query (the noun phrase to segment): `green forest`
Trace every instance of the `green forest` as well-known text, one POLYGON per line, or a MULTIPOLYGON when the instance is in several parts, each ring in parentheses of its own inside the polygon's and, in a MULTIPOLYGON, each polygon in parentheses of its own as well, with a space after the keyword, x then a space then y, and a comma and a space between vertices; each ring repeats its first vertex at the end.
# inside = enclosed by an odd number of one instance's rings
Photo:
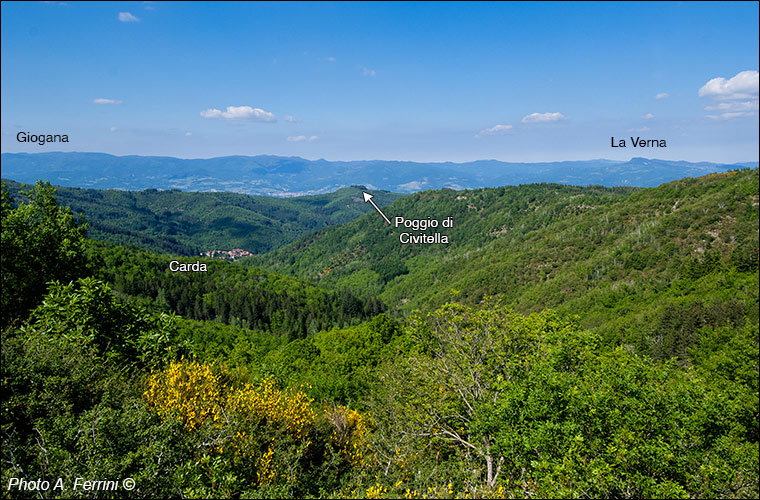
MULTIPOLYGON (((327 226, 347 222, 372 209, 359 202, 363 186, 344 188, 329 194, 283 198, 264 196, 252 196, 228 192, 207 192, 203 193, 150 189, 139 191, 88 189, 56 186, 59 203, 72 209, 73 213, 87 221, 89 238, 125 245, 135 245, 153 252, 190 256, 197 255, 203 251, 241 249, 254 253, 260 253, 275 249, 309 232, 327 226)), ((389 204, 404 195, 379 190, 375 195, 375 201, 381 206, 389 204)), ((23 198, 24 185, 14 181, 3 179, 11 196, 23 198)))
POLYGON ((747 169, 680 180, 647 189, 538 184, 458 191, 445 189, 402 196, 385 192, 381 206, 389 217, 454 219, 449 245, 400 245, 396 229, 362 201, 360 187, 302 200, 270 200, 227 193, 135 192, 58 189, 42 181, 31 187, 2 183, 2 484, 5 498, 323 498, 753 498, 759 497, 758 300, 758 169, 747 169), (134 490, 105 491, 9 489, 13 478, 74 484, 76 479, 133 481, 134 490), (194 257, 200 250, 230 246, 254 250, 257 255, 234 262, 194 257), (207 273, 170 272, 170 260, 206 263, 207 273))

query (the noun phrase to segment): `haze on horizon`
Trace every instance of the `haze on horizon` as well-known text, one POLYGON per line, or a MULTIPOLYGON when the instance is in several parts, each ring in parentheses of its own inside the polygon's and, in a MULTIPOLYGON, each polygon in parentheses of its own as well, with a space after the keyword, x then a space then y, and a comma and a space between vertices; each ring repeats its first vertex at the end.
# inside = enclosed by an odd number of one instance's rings
POLYGON ((758 3, 683 3, 320 3, 2 2, 1 7, 1 152, 93 151, 121 155, 149 155, 195 158, 261 154, 333 160, 400 160, 435 162, 493 159, 510 162, 648 158, 726 163, 758 161, 758 3), (610 148, 610 137, 666 139, 668 148, 610 148), (68 134, 70 143, 42 145, 16 142, 17 132, 68 134))

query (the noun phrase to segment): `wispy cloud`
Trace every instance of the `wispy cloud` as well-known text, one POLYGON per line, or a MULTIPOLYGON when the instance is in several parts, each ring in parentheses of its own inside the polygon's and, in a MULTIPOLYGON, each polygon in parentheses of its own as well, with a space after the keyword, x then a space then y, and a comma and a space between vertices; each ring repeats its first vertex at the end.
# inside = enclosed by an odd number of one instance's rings
POLYGON ((549 112, 545 113, 532 113, 522 118, 521 123, 541 123, 561 121, 568 118, 561 113, 557 112, 549 112))
POLYGON ((726 112, 719 115, 708 115, 709 118, 716 120, 727 120, 740 117, 751 116, 757 114, 756 110, 755 112, 726 112))
POLYGON ((113 127, 110 127, 109 131, 112 132, 116 132, 118 129, 119 128, 115 126, 111 126, 113 127))
POLYGON ((743 101, 723 102, 713 105, 704 107, 706 111, 717 111, 721 114, 709 114, 708 117, 712 119, 729 119, 747 116, 753 116, 758 114, 758 107, 759 109, 758 99, 743 101))
POLYGON ((662 99, 666 99, 670 96, 668 95, 670 94, 662 92, 655 95, 655 99, 661 100, 662 99))
POLYGON ((199 113, 203 118, 210 118, 231 120, 266 122, 272 122, 276 121, 275 115, 259 108, 255 108, 248 106, 228 106, 225 111, 213 108, 207 109, 199 113))
POLYGON ((651 113, 646 113, 648 114, 643 115, 643 118, 649 120, 649 119, 653 119, 655 116, 655 115, 651 113))
POLYGON ((735 118, 758 115, 758 110, 760 83, 760 72, 752 70, 741 72, 728 80, 722 77, 714 78, 710 80, 699 89, 699 96, 710 99, 713 103, 703 108, 708 111, 718 111, 720 114, 709 114, 708 118, 725 120, 735 118))
POLYGON ((122 22, 139 22, 140 19, 129 12, 119 12, 118 16, 118 20, 122 22))
POLYGON ((117 100, 104 98, 97 98, 92 100, 92 102, 96 104, 121 104, 122 102, 121 100, 117 100))
POLYGON ((318 139, 318 136, 314 135, 310 136, 298 135, 300 136, 288 136, 287 139, 288 142, 311 142, 318 139))
POLYGON ((377 73, 376 72, 375 70, 364 67, 362 67, 362 76, 369 77, 375 77, 377 73))
POLYGON ((331 62, 335 62, 336 60, 336 58, 334 57, 329 57, 328 56, 327 61, 331 62))
POLYGON ((650 128, 645 126, 637 128, 631 128, 627 130, 630 132, 646 132, 650 130, 650 128))
POLYGON ((183 134, 187 137, 191 137, 193 135, 192 132, 188 131, 183 134))
POLYGON ((489 128, 484 129, 477 133, 474 137, 478 138, 487 135, 500 135, 506 133, 512 129, 512 125, 503 125, 499 124, 489 128))
POLYGON ((713 111, 721 111, 725 112, 732 111, 743 112, 758 111, 758 100, 752 101, 748 101, 722 102, 705 107, 706 110, 713 111))
POLYGON ((283 119, 287 122, 292 123, 299 123, 299 122, 296 118, 291 115, 284 115, 283 119))

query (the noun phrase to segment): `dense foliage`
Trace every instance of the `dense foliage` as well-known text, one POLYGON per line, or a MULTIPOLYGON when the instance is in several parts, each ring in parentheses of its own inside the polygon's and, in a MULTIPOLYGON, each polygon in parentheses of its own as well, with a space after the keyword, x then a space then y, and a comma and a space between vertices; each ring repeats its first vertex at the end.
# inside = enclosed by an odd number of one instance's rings
MULTIPOLYGON (((128 497, 252 498, 337 497, 368 498, 477 498, 578 497, 757 498, 759 456, 758 347, 757 171, 681 181, 650 190, 526 186, 473 192, 422 193, 416 202, 467 203, 460 236, 450 248, 399 247, 389 230, 369 218, 314 235, 294 246, 289 269, 308 274, 317 261, 326 288, 249 266, 205 259, 207 273, 173 273, 167 269, 171 257, 85 239, 84 225, 58 204, 52 187, 40 183, 18 204, 3 190, 3 217, 2 466, 3 496, 15 498, 128 497), (94 480, 135 479, 134 491, 72 491, 76 477, 94 480), (66 489, 41 491, 9 488, 11 478, 63 480, 66 489), (508 229, 465 239, 475 225, 482 231, 499 220, 508 229), (319 254, 343 238, 352 243, 341 252, 319 254), (476 204, 487 199, 502 207, 491 212, 476 204), (388 312, 371 293, 380 292, 391 308, 388 312)), ((276 252, 268 263, 286 270, 285 252, 276 252)))
MULTIPOLYGON (((398 478, 420 493, 458 477, 458 489, 474 492, 502 485, 508 496, 569 497, 642 497, 646 498, 751 496, 757 485, 753 470, 757 463, 757 382, 732 384, 721 377, 709 381, 704 371, 679 369, 674 362, 655 362, 620 349, 599 349, 599 338, 549 310, 525 317, 497 305, 473 308, 451 303, 429 315, 428 320, 415 319, 414 334, 424 349, 395 363, 384 372, 375 394, 372 409, 378 426, 396 438, 392 443, 398 478), (445 461, 431 461, 432 452, 466 464, 457 476, 445 461), (433 473, 423 481, 409 473, 423 466, 433 473), (419 449, 427 449, 426 456, 419 456, 419 449)), ((736 352, 748 355, 757 349, 757 339, 736 352)), ((757 353, 748 368, 757 371, 757 353)))
POLYGON ((679 180, 651 189, 577 187, 546 184, 459 191, 430 191, 409 195, 383 210, 391 217, 436 218, 454 217, 453 229, 436 229, 450 235, 451 245, 400 245, 397 239, 402 230, 387 226, 375 213, 341 226, 325 229, 252 261, 269 268, 337 288, 348 286, 362 293, 376 294, 396 311, 406 313, 416 308, 429 311, 447 301, 452 288, 460 292, 459 300, 473 305, 487 295, 499 296, 520 313, 532 313, 548 307, 568 314, 583 310, 582 326, 599 334, 609 345, 622 345, 663 360, 673 356, 684 359, 697 341, 697 329, 758 324, 758 169, 679 180))

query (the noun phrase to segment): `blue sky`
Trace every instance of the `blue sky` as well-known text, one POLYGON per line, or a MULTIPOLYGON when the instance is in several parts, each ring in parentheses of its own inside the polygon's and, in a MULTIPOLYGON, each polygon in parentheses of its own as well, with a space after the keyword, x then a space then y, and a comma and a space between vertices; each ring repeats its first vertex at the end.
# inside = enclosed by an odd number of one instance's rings
POLYGON ((467 161, 471 160, 542 161, 602 158, 627 159, 633 156, 721 162, 758 160, 758 3, 555 3, 400 3, 2 2, 1 28, 2 152, 93 151, 116 154, 165 155, 185 158, 265 154, 288 155, 334 160, 391 159, 422 161, 467 161), (668 149, 610 149, 610 137, 627 138, 631 136, 667 140, 668 149), (21 144, 15 140, 18 131, 68 134, 69 144, 21 144))

